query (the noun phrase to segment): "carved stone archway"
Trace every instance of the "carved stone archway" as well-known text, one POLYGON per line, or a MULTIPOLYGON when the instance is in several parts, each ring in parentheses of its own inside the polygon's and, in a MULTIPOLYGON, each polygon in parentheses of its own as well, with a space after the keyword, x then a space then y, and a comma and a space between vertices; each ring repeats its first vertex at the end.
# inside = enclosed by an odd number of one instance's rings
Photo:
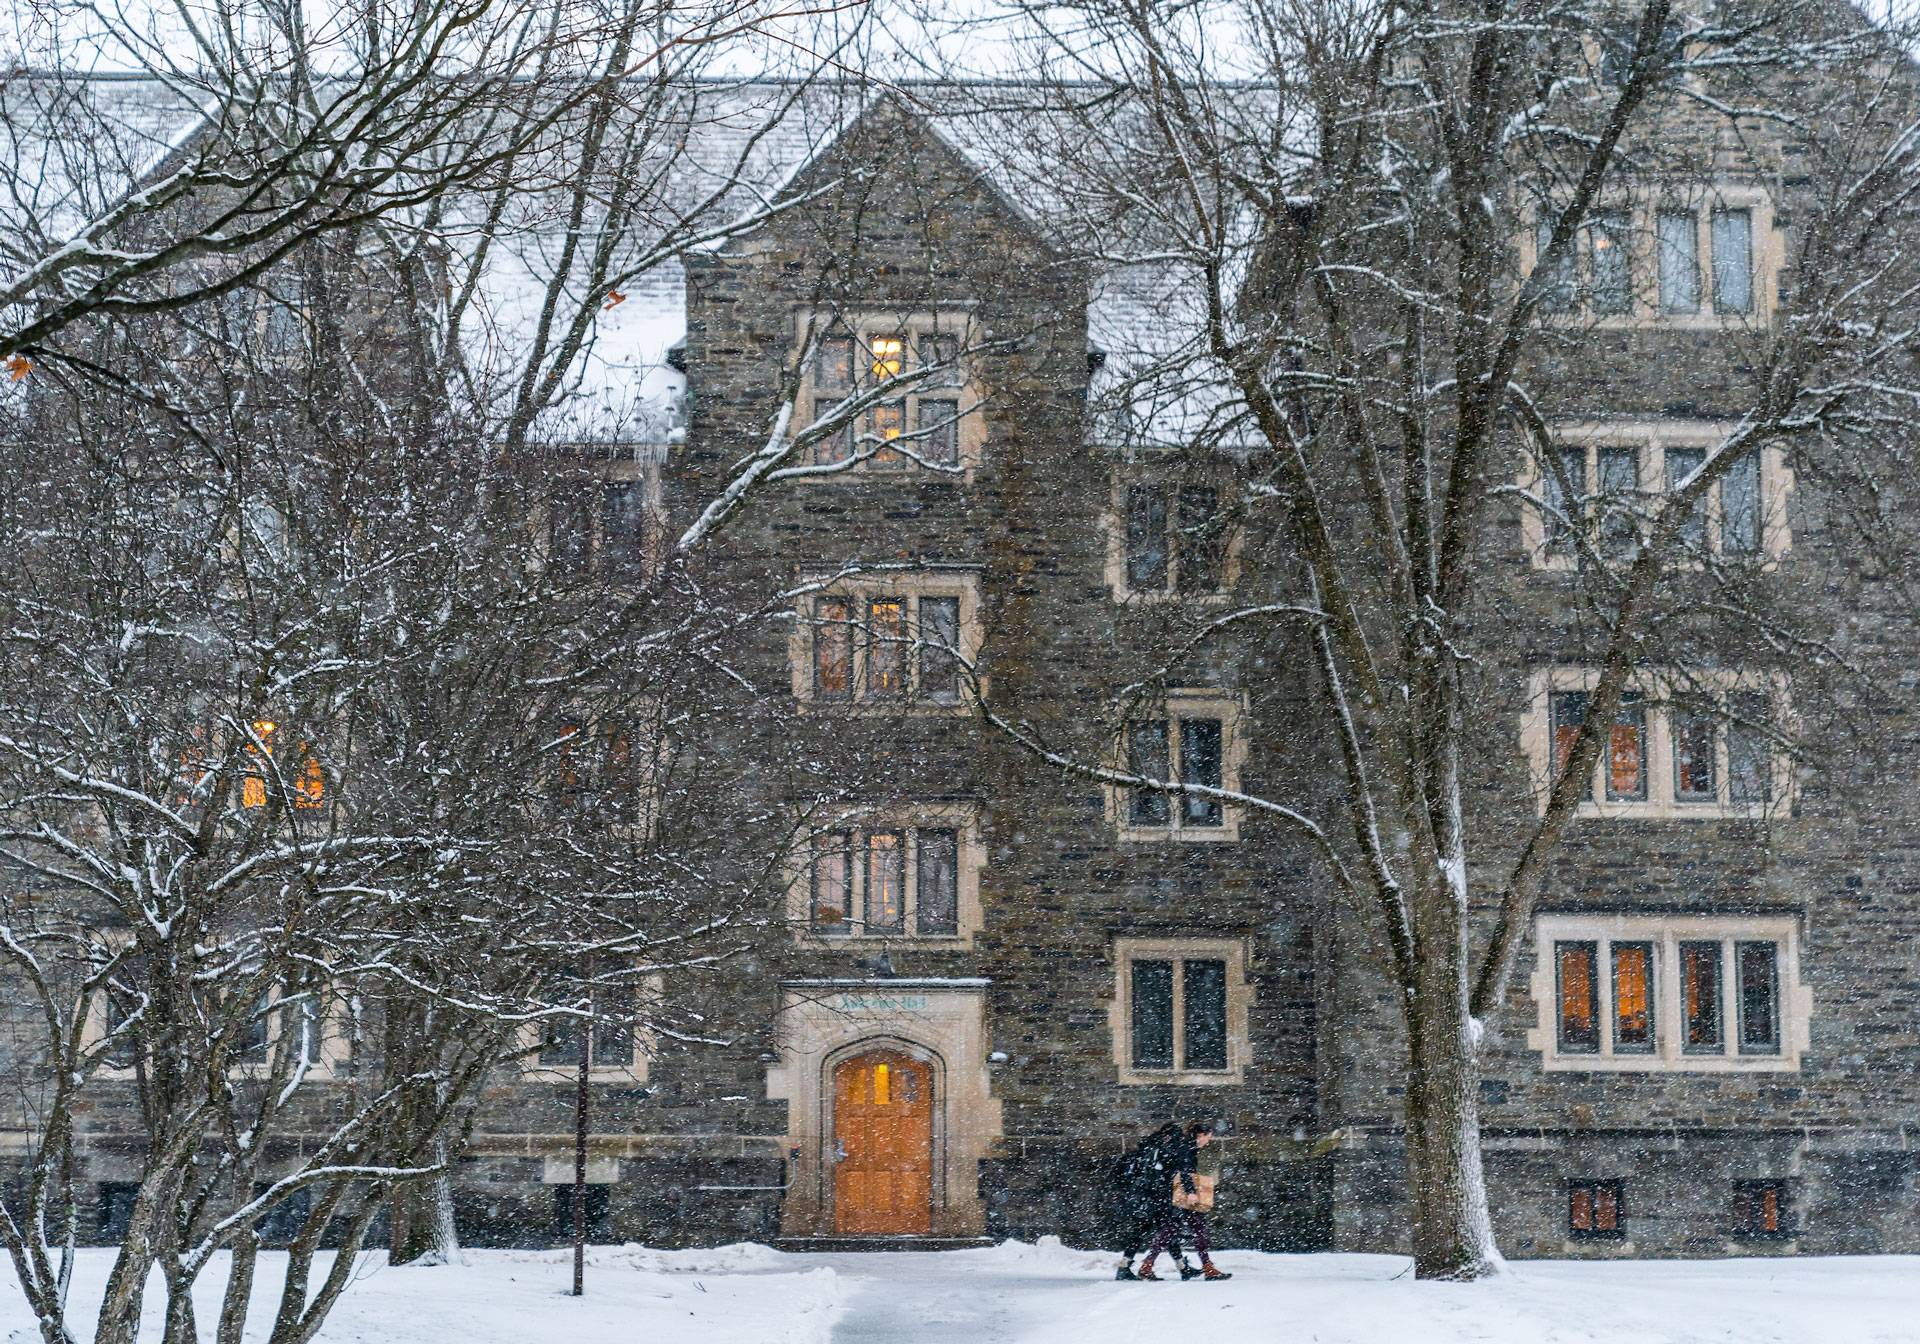
POLYGON ((767 1071, 768 1096, 789 1102, 788 1146, 795 1154, 781 1224, 785 1237, 833 1236, 833 1070, 840 1062, 875 1049, 892 1050, 929 1064, 934 1082, 931 1237, 979 1237, 986 1223, 978 1192, 979 1161, 990 1155, 1001 1134, 1000 1103, 991 1096, 987 1067, 989 1049, 984 1020, 985 979, 923 980, 901 978, 876 980, 793 981, 783 985, 779 1062, 767 1071))

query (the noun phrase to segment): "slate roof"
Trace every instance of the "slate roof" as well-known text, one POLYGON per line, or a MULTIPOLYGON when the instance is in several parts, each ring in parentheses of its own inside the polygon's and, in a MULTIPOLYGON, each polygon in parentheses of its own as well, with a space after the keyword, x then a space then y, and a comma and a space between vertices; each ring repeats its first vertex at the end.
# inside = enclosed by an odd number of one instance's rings
MULTIPOLYGON (((764 205, 878 97, 897 98, 980 171, 983 179, 1044 237, 1066 244, 1081 230, 1078 202, 1047 152, 1049 115, 1030 91, 1014 84, 920 85, 884 90, 852 83, 736 83, 689 83, 630 111, 656 129, 657 151, 642 171, 672 167, 654 183, 646 204, 657 225, 632 240, 640 251, 685 220, 711 228, 745 216, 764 205)), ((202 124, 188 97, 151 79, 108 77, 72 82, 26 77, 0 82, 0 143, 22 163, 41 164, 31 199, 0 200, 0 228, 10 216, 32 215, 42 247, 111 205, 202 124), (94 162, 73 137, 96 126, 109 128, 102 173, 76 172, 94 162)), ((667 360, 686 333, 684 271, 670 258, 624 289, 624 301, 599 310, 587 349, 568 372, 563 397, 535 428, 548 440, 659 444, 675 436, 686 379, 667 360)), ((1162 379, 1153 387, 1134 385, 1138 370, 1192 338, 1193 306, 1164 266, 1114 266, 1096 278, 1089 293, 1091 342, 1106 356, 1093 381, 1096 398, 1125 394, 1126 410, 1092 418, 1096 437, 1113 437, 1124 420, 1153 439, 1178 440, 1213 419, 1217 400, 1196 391, 1206 377, 1162 379)), ((565 222, 557 203, 567 180, 563 147, 551 167, 553 192, 527 191, 515 202, 517 217, 488 253, 481 315, 466 329, 470 355, 481 370, 513 367, 558 264, 565 222)), ((478 240, 478 230, 463 231, 458 209, 449 236, 455 248, 478 240)), ((466 222, 478 221, 484 202, 473 199, 466 222)), ((568 283, 572 298, 598 303, 568 283)))

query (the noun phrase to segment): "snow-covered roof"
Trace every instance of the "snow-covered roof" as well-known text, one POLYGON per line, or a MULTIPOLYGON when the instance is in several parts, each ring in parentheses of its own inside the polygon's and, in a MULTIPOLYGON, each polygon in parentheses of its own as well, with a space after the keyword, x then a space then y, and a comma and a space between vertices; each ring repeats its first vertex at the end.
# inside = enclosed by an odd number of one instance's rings
MULTIPOLYGON (((1068 142, 1084 148, 1087 112, 1066 116, 1043 110, 1033 92, 1014 85, 917 85, 880 91, 853 81, 804 86, 767 82, 693 83, 633 100, 631 137, 647 146, 627 180, 641 182, 636 208, 645 224, 621 240, 629 263, 649 262, 617 295, 592 294, 582 246, 566 261, 569 127, 558 128, 551 162, 517 196, 501 229, 483 229, 489 202, 478 196, 453 208, 440 226, 457 267, 463 258, 481 267, 475 312, 461 328, 480 387, 508 388, 503 376, 523 358, 551 286, 595 313, 584 348, 563 375, 561 395, 534 427, 535 436, 555 442, 663 443, 677 437, 686 379, 668 360, 686 335, 685 271, 676 255, 655 256, 663 239, 726 227, 765 208, 862 113, 881 98, 895 99, 975 168, 985 183, 1044 238, 1070 243, 1090 226, 1057 153, 1068 142)), ((202 123, 200 112, 186 96, 154 80, 126 78, 62 81, 25 78, 0 82, 0 118, 18 161, 45 165, 20 177, 38 193, 33 200, 0 201, 0 228, 9 210, 33 215, 44 246, 49 228, 72 227, 102 211, 202 123), (73 143, 82 127, 111 127, 108 154, 73 143)), ((1092 282, 1089 339, 1107 357, 1095 380, 1095 395, 1123 394, 1124 409, 1093 421, 1095 435, 1181 439, 1202 429, 1218 411, 1217 398, 1161 377, 1153 387, 1135 381, 1138 371, 1194 339, 1196 311, 1164 265, 1113 266, 1092 282)), ((1097 113, 1119 119, 1131 114, 1119 107, 1097 113)))

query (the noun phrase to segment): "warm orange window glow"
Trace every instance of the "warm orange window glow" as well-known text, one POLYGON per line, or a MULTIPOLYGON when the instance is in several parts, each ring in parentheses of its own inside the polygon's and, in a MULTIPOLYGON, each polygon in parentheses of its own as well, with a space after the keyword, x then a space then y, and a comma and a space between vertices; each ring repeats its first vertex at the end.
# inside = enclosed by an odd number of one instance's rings
POLYGON ((1781 1229, 1780 1204, 1780 1193, 1777 1187, 1768 1186, 1759 1191, 1759 1203, 1758 1216, 1759 1230, 1768 1233, 1778 1233, 1781 1229))
MULTIPOLYGON (((242 781, 242 806, 250 810, 265 806, 267 799, 267 782, 264 774, 250 773, 242 781)), ((257 757, 271 757, 274 749, 274 735, 278 725, 272 721, 263 719, 252 723, 252 730, 260 745, 249 744, 248 752, 257 757)))
POLYGON ((876 697, 897 697, 905 691, 906 618, 904 601, 897 599, 883 599, 869 602, 869 645, 866 662, 867 693, 876 697))
POLYGON ((578 725, 564 724, 560 731, 560 745, 555 773, 555 783, 563 792, 578 789, 582 784, 582 779, 576 758, 577 744, 575 740, 579 735, 581 730, 578 725))
POLYGON ((898 376, 902 370, 905 345, 904 337, 895 335, 873 337, 870 349, 870 372, 875 382, 898 376))
POLYGON ((891 1103, 891 1081, 890 1066, 884 1063, 875 1065, 873 1081, 873 1104, 884 1105, 891 1103))
POLYGON ((1650 947, 1644 944, 1616 944, 1613 948, 1615 1043, 1621 1047, 1649 1047, 1652 1043, 1650 947))
POLYGON ((324 803, 326 784, 324 773, 318 759, 309 754, 305 760, 294 786, 294 806, 304 809, 320 808, 324 803))
POLYGON ((1596 946, 1592 943, 1564 943, 1557 948, 1559 994, 1559 1032, 1562 1049, 1591 1051, 1598 1048, 1598 1025, 1596 1019, 1596 946))
POLYGON ((197 727, 191 730, 191 742, 179 752, 179 791, 175 800, 176 806, 185 807, 205 801, 214 773, 208 759, 205 729, 197 727))
POLYGON ((814 687, 816 695, 825 698, 847 699, 850 695, 852 682, 852 640, 849 626, 851 615, 849 602, 841 599, 823 599, 817 603, 815 610, 817 626, 814 636, 814 687))
POLYGON ((1594 1218, 1595 1230, 1604 1231, 1617 1230, 1619 1225, 1618 1195, 1613 1186, 1604 1186, 1596 1187, 1594 1202, 1594 1218))
POLYGON ((1592 986, 1591 977, 1591 959, 1584 949, 1570 950, 1562 954, 1562 1017, 1569 1030, 1588 1031, 1592 1028, 1591 1005, 1592 986))
MULTIPOLYGON (((904 407, 898 403, 875 406, 872 411, 872 432, 883 444, 889 444, 901 437, 904 425, 904 407)), ((872 460, 877 465, 897 465, 907 460, 898 450, 882 446, 876 450, 872 460)))
POLYGON ((1609 769, 1609 789, 1612 794, 1622 796, 1637 795, 1642 790, 1642 774, 1644 766, 1643 731, 1641 725, 1616 723, 1610 730, 1609 769))
POLYGON ((1621 1200, 1618 1186, 1610 1182, 1576 1184, 1570 1189, 1569 1222, 1571 1232, 1591 1236, 1613 1234, 1620 1230, 1621 1200))
POLYGON ((1685 1044, 1688 1049, 1714 1050, 1721 1045, 1720 971, 1722 944, 1713 943, 1686 943, 1681 946, 1683 1001, 1685 1020, 1685 1044))

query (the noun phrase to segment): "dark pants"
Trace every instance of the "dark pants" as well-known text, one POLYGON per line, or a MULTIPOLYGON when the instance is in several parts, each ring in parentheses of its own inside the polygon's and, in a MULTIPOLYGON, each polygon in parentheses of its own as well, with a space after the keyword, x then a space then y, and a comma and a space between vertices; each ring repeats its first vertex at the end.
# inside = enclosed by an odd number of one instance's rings
MULTIPOLYGON (((1159 1233, 1178 1212, 1170 1203, 1160 1208, 1130 1209, 1122 1216, 1118 1230, 1118 1239, 1123 1255, 1129 1262, 1144 1250, 1156 1245, 1159 1233)), ((1158 1249, 1170 1249, 1177 1261, 1182 1259, 1179 1240, 1176 1235, 1170 1244, 1158 1244, 1158 1249)))
POLYGON ((1149 1262, 1162 1251, 1170 1249, 1178 1259, 1182 1231, 1188 1235, 1203 1265, 1210 1264, 1210 1249, 1205 1215, 1197 1210, 1182 1210, 1169 1205, 1155 1232, 1147 1254, 1149 1262))

